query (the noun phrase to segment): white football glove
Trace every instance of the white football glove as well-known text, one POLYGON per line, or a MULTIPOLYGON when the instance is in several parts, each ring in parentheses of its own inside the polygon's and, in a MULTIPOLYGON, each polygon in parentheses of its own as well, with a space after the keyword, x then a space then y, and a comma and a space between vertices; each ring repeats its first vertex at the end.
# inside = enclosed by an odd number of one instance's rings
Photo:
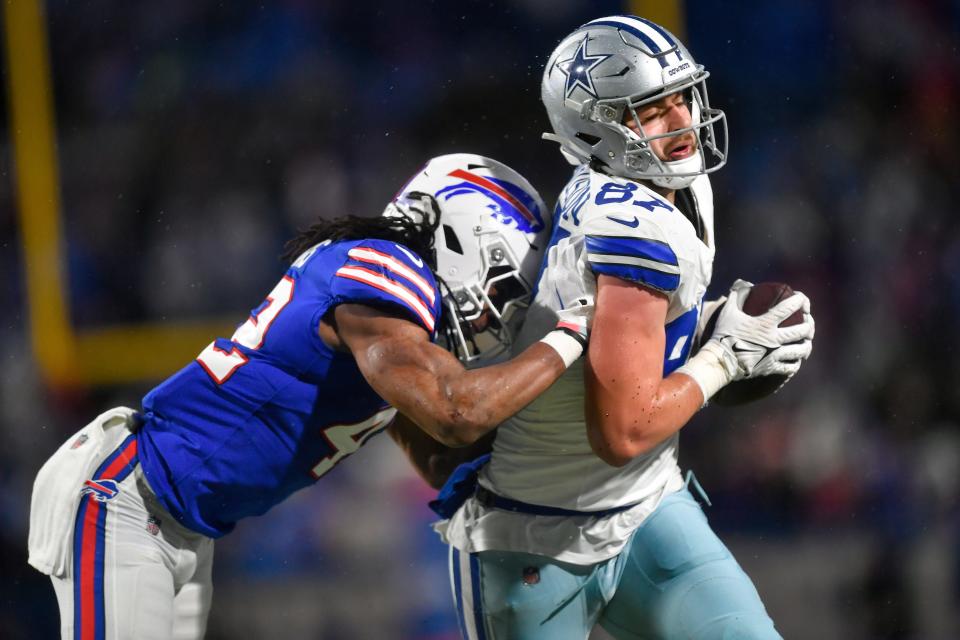
POLYGON ((724 348, 726 361, 736 360, 736 368, 730 381, 773 374, 792 375, 799 369, 801 361, 810 355, 815 328, 810 309, 809 299, 802 293, 796 292, 760 316, 751 316, 742 311, 743 302, 753 284, 738 279, 732 286, 726 303, 720 311, 713 334, 708 343, 717 343, 724 348), (804 319, 800 324, 780 328, 780 323, 798 310, 803 310, 804 319))
POLYGON ((542 340, 558 351, 567 367, 580 356, 586 347, 589 331, 595 310, 596 280, 595 274, 587 267, 581 239, 579 243, 569 238, 565 238, 549 249, 546 269, 547 277, 540 283, 545 290, 554 289, 559 308, 556 312, 558 319, 556 329, 547 334, 542 340))
POLYGON ((713 335, 679 371, 692 377, 702 389, 705 402, 722 387, 735 380, 770 375, 784 375, 791 377, 798 371, 801 364, 811 353, 815 327, 808 298, 804 294, 796 292, 760 316, 751 316, 742 311, 743 301, 753 284, 738 279, 732 286, 725 305, 719 312, 713 335), (803 310, 803 322, 792 326, 782 327, 778 324, 798 310, 803 310))
POLYGON ((717 312, 727 300, 727 296, 722 296, 715 300, 703 301, 698 321, 693 340, 695 347, 702 342, 706 327, 710 320, 717 312))

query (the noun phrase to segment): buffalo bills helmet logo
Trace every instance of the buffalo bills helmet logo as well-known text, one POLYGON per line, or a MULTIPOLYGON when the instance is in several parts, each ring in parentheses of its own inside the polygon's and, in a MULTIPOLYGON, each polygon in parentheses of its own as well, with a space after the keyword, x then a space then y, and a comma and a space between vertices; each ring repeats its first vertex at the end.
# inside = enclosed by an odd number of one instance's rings
POLYGON ((120 491, 118 484, 115 480, 105 479, 86 480, 81 491, 81 495, 90 495, 95 500, 99 502, 105 502, 114 498, 120 491))
POLYGON ((434 196, 439 200, 448 200, 458 195, 477 193, 486 197, 490 202, 489 208, 494 218, 523 232, 534 233, 541 231, 544 227, 543 217, 537 202, 522 188, 505 180, 483 176, 460 168, 450 172, 448 176, 462 180, 438 191, 434 196))

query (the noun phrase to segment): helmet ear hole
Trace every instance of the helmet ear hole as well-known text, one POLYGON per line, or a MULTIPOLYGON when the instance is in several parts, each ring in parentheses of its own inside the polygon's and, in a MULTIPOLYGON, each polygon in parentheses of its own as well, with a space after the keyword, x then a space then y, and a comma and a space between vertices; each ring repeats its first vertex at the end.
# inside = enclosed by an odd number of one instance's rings
POLYGON ((444 224, 443 227, 444 236, 446 247, 450 250, 458 254, 463 255, 464 253, 460 242, 455 231, 450 225, 444 224))

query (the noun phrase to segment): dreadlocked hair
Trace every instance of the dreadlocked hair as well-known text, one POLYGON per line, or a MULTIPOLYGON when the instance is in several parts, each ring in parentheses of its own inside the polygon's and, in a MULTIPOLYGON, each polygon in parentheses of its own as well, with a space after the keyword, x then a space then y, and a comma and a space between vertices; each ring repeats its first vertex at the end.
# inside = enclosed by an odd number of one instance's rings
POLYGON ((402 215, 371 217, 348 215, 328 220, 320 220, 299 233, 285 244, 281 259, 287 262, 292 262, 306 250, 327 239, 333 242, 366 239, 377 239, 395 242, 403 245, 417 254, 430 266, 431 270, 436 271, 436 257, 434 247, 434 234, 439 225, 439 210, 433 197, 419 192, 410 192, 407 197, 428 197, 434 212, 429 215, 419 208, 409 207, 409 210, 420 215, 415 218, 401 209, 397 209, 402 215))

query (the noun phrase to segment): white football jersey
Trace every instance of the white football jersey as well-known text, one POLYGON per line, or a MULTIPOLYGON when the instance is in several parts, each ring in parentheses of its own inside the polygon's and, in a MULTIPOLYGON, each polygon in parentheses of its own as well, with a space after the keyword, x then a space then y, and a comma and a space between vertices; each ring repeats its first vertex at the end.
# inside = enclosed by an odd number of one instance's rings
MULTIPOLYGON (((582 357, 554 384, 527 407, 499 427, 491 461, 481 472, 480 483, 498 495, 529 503, 587 512, 636 503, 636 508, 605 518, 536 516, 484 508, 471 498, 447 524, 438 527, 452 545, 465 551, 497 550, 536 553, 575 563, 597 562, 617 554, 637 526, 659 505, 661 498, 683 486, 677 461, 677 434, 620 468, 609 465, 595 455, 588 441, 583 413, 584 399, 583 361, 582 357)), ((664 377, 684 363, 689 355, 701 302, 711 277, 714 254, 712 193, 708 176, 698 177, 686 192, 677 192, 677 206, 639 183, 623 178, 608 176, 581 165, 562 192, 554 214, 554 234, 535 297, 516 345, 518 352, 547 333, 557 323, 558 293, 575 278, 591 280, 594 274, 606 273, 656 289, 668 295, 664 377)))

